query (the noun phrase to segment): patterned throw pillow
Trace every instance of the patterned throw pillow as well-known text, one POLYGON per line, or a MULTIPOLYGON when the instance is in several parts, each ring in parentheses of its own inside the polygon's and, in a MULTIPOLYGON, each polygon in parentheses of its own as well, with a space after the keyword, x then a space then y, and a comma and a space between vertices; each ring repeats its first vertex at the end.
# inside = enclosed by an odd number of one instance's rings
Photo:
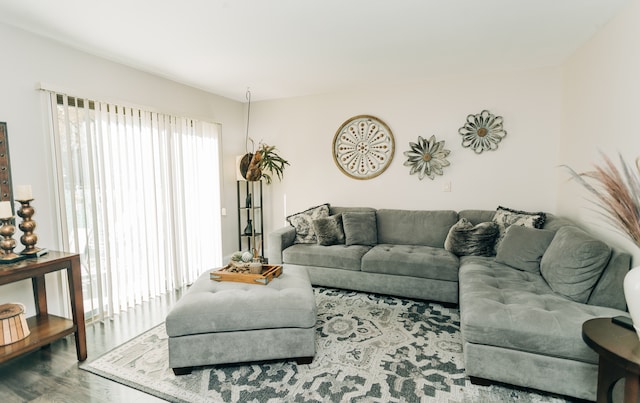
POLYGON ((286 220, 295 228, 296 232, 294 243, 299 244, 317 243, 317 239, 313 225, 313 221, 320 218, 325 218, 329 217, 329 204, 327 203, 322 205, 310 208, 302 212, 288 216, 286 220))
POLYGON ((446 250, 458 256, 470 255, 479 256, 492 256, 493 254, 495 241, 498 234, 498 229, 496 223, 492 222, 486 222, 480 223, 474 226, 470 221, 465 218, 461 218, 458 222, 451 227, 447 236, 444 246, 446 250))
POLYGON ((498 226, 499 233, 495 243, 494 253, 497 253, 498 248, 503 238, 504 238, 506 229, 511 225, 518 225, 530 228, 535 228, 539 229, 543 227, 546 220, 546 214, 543 212, 537 212, 535 213, 510 209, 505 207, 499 206, 496 211, 493 220, 498 226))

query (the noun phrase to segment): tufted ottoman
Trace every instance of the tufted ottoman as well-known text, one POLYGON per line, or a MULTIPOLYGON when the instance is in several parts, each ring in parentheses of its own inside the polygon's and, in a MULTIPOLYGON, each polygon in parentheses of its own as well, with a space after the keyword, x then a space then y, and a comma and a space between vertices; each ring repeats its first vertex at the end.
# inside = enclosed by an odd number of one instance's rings
POLYGON ((282 275, 265 286, 235 282, 218 282, 210 279, 210 271, 202 274, 168 313, 165 324, 168 336, 169 364, 176 375, 187 374, 196 366, 292 358, 296 358, 299 363, 310 363, 315 353, 315 335, 316 309, 314 296, 306 269, 284 267, 282 275))

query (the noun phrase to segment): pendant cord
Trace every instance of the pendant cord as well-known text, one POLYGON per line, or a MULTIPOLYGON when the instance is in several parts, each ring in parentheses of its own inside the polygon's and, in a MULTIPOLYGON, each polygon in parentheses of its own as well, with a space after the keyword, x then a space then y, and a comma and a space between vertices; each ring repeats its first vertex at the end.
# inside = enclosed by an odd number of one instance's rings
MULTIPOLYGON (((250 110, 251 106, 251 93, 249 88, 247 88, 246 94, 246 98, 248 102, 247 113, 246 133, 245 140, 245 153, 249 153, 248 149, 249 135, 250 110)), ((253 147, 253 140, 251 140, 252 144, 252 149, 253 147)))

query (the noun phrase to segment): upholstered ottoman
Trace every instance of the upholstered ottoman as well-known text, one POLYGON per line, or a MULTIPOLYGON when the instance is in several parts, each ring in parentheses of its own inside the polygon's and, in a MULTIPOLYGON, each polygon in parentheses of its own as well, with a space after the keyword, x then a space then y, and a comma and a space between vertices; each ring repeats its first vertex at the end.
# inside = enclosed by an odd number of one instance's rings
POLYGON ((167 316, 165 324, 168 336, 169 364, 176 375, 187 374, 196 366, 294 358, 300 363, 310 363, 315 353, 315 334, 316 310, 314 294, 305 268, 284 268, 282 274, 267 285, 250 284, 235 282, 218 282, 210 279, 210 271, 203 273, 173 307, 167 316))

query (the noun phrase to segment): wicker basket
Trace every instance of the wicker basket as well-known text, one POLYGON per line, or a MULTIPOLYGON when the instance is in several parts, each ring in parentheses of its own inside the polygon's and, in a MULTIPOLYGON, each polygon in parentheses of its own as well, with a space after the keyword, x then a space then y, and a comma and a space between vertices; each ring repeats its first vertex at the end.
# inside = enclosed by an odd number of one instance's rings
POLYGON ((25 318, 24 307, 22 304, 2 304, 0 307, 0 346, 3 346, 17 342, 29 336, 30 332, 25 318))

